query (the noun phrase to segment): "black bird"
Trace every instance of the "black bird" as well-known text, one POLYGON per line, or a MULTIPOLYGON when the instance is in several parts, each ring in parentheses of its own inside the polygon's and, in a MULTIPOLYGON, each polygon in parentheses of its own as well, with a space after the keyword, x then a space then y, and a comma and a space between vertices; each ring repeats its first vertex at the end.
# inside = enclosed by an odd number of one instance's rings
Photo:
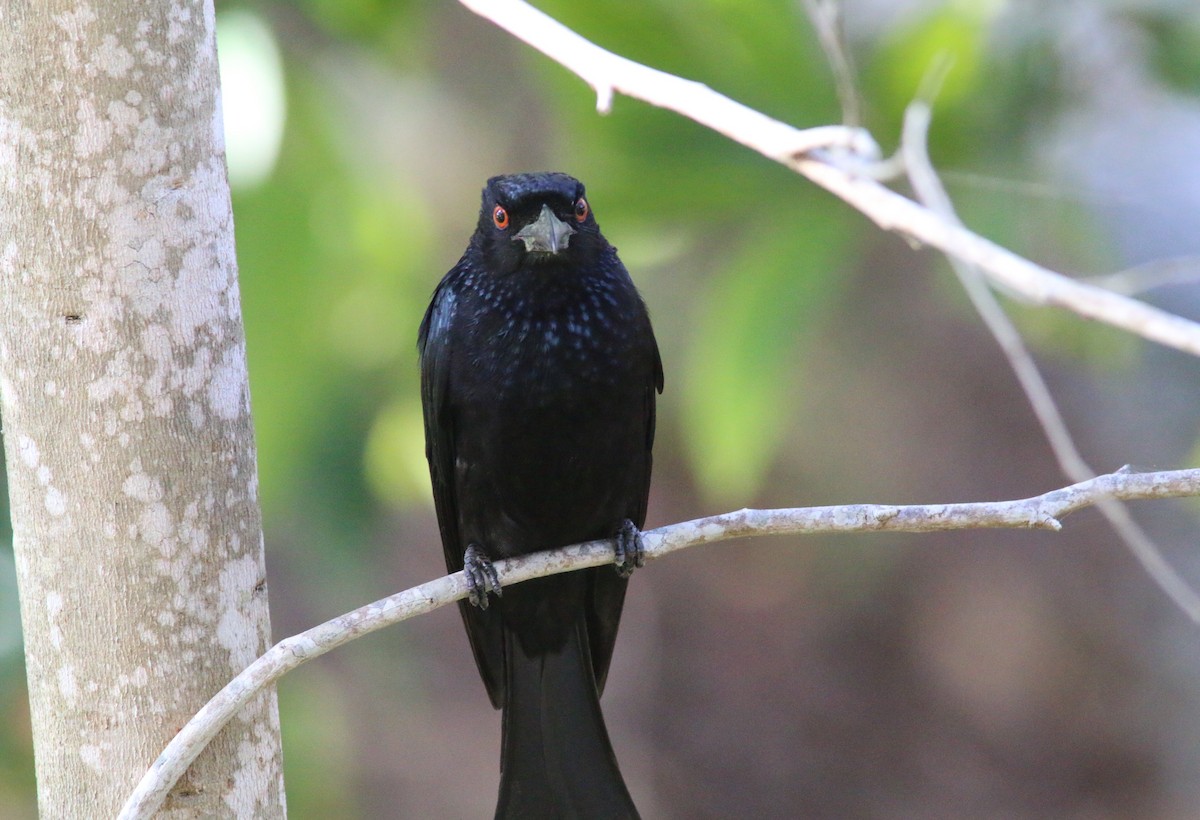
POLYGON ((655 400, 663 385, 661 362, 646 307, 615 251, 601 233, 579 181, 560 172, 493 177, 484 188, 478 224, 462 258, 438 285, 419 331, 426 446, 446 563, 451 572, 465 569, 473 592, 460 608, 478 669, 494 706, 503 710, 500 790, 496 816, 531 818, 637 818, 609 741, 598 702, 611 660, 629 573, 641 563, 640 529, 646 514, 655 424, 655 400), (603 537, 617 539, 617 566, 588 569, 522 583, 501 592, 490 561, 603 537))

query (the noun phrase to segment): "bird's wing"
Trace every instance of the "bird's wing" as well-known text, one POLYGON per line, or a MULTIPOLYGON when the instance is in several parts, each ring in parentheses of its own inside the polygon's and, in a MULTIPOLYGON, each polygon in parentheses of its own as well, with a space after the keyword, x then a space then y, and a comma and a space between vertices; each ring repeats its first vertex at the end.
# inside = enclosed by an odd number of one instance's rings
MULTIPOLYGON (((435 507, 448 571, 452 573, 463 570, 466 544, 462 543, 459 528, 459 511, 455 478, 457 453, 455 412, 450 398, 451 350, 450 336, 457 309, 457 299, 452 284, 453 270, 440 284, 421 323, 418 338, 421 372, 421 390, 426 442, 426 455, 429 463, 435 507)), ((477 665, 493 705, 499 708, 503 702, 504 671, 502 634, 499 616, 495 609, 482 610, 460 600, 460 610, 477 665)))
MULTIPOLYGON (((628 580, 614 572, 611 567, 603 566, 587 570, 592 574, 591 591, 592 599, 587 615, 588 634, 593 669, 598 691, 602 693, 611 661, 628 580)), ((632 498, 627 517, 640 529, 644 524, 647 512, 652 466, 652 449, 655 437, 656 417, 656 395, 663 391, 664 380, 661 359, 655 338, 647 318, 645 331, 652 354, 653 363, 649 380, 645 388, 644 420, 646 435, 646 443, 642 458, 630 464, 630 470, 638 472, 639 492, 632 498)))
POLYGON ((418 338, 421 373, 421 387, 427 459, 429 463, 436 511, 448 570, 453 572, 462 570, 464 547, 459 540, 457 500, 454 488, 455 436, 453 415, 448 396, 451 352, 449 336, 456 309, 456 298, 447 276, 438 287, 421 323, 418 338))

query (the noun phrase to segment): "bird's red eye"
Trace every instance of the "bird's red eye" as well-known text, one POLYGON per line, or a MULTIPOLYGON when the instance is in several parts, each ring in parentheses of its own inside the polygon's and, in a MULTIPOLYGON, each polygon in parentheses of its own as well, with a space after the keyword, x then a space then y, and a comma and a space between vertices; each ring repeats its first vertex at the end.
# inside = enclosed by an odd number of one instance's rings
POLYGON ((493 222, 498 229, 503 230, 507 228, 509 224, 509 216, 507 210, 501 206, 496 206, 493 212, 493 222))
POLYGON ((587 219, 589 212, 589 207, 587 201, 581 197, 575 202, 574 210, 576 221, 582 223, 587 219))

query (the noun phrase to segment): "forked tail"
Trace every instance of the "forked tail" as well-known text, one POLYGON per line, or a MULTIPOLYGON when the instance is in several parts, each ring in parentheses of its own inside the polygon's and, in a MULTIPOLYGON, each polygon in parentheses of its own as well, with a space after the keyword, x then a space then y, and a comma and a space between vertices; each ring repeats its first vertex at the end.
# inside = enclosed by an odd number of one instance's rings
POLYGON ((601 713, 583 618, 579 619, 560 652, 527 657, 514 633, 505 630, 507 682, 503 715, 502 772, 496 818, 592 818, 608 820, 639 817, 622 778, 601 713))

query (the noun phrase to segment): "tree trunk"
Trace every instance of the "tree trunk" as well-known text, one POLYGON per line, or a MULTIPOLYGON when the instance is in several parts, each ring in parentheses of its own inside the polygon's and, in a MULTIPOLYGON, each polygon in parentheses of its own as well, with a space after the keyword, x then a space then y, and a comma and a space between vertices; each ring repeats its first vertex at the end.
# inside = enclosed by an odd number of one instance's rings
MULTIPOLYGON (((255 457, 229 195, 225 172, 211 0, 164 1, 4 0, 0 5, 0 395, 32 716, 40 814, 46 818, 112 817, 167 741, 206 700, 269 644, 269 623, 255 457)), ((168 816, 283 816, 284 804, 277 706, 273 692, 252 702, 197 760, 163 807, 168 816)))

